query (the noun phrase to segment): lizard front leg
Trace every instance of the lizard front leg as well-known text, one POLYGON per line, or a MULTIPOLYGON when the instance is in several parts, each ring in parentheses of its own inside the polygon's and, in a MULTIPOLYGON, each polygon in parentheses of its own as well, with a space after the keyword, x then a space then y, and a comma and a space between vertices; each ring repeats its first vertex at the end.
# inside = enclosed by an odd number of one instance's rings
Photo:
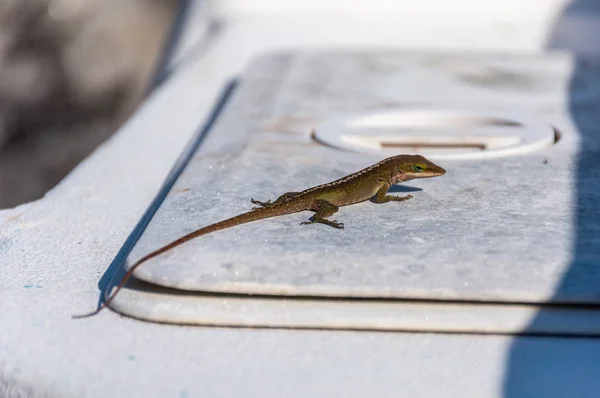
POLYGON ((298 195, 301 192, 288 192, 283 194, 275 200, 275 202, 270 201, 262 202, 251 198, 251 203, 259 205, 259 207, 255 207, 254 209, 262 207, 266 207, 271 205, 273 204, 277 204, 288 200, 298 195))
POLYGON ((339 223, 334 220, 327 220, 326 218, 334 214, 338 211, 339 207, 325 200, 321 199, 317 199, 311 207, 311 210, 316 212, 313 216, 309 218, 309 221, 302 222, 301 225, 304 225, 316 223, 321 223, 333 227, 337 229, 344 229, 343 223, 339 223))
POLYGON ((412 198, 412 195, 403 196, 403 197, 392 195, 387 195, 390 186, 389 184, 385 184, 378 190, 372 201, 375 203, 386 203, 392 201, 399 201, 397 202, 405 201, 412 198))

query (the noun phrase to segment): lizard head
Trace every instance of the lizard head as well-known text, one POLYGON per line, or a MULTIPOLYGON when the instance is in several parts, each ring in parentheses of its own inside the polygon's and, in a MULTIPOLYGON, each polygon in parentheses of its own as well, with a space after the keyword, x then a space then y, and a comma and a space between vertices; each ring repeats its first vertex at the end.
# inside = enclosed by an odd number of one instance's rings
POLYGON ((430 161, 421 155, 402 155, 397 158, 398 160, 395 165, 392 178, 393 183, 410 180, 418 178, 427 178, 445 175, 446 170, 430 161))

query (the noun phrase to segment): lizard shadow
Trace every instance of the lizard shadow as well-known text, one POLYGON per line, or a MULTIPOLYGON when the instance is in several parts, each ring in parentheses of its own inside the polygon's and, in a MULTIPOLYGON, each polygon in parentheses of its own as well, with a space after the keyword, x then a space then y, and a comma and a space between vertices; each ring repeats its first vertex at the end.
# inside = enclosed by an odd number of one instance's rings
POLYGON ((175 163, 157 194, 152 201, 118 252, 101 277, 97 285, 100 292, 97 304, 98 309, 103 301, 104 293, 110 288, 117 285, 125 274, 124 263, 127 257, 143 233, 157 211, 180 175, 198 148, 210 132, 212 127, 218 119, 238 85, 238 81, 233 79, 226 85, 211 112, 204 123, 193 137, 175 163))
MULTIPOLYGON (((600 118, 600 96, 595 95, 585 98, 587 93, 580 94, 600 84, 600 60, 583 54, 582 48, 594 41, 594 27, 580 22, 596 19, 595 27, 600 19, 600 3, 587 0, 573 0, 563 11, 555 23, 548 42, 548 49, 568 49, 574 54, 573 70, 568 89, 568 104, 571 117, 580 138, 578 155, 572 169, 575 179, 572 196, 573 204, 571 260, 554 292, 556 299, 577 291, 583 287, 587 292, 594 289, 599 296, 598 276, 600 272, 600 130, 597 126, 600 118)), ((509 347, 503 385, 503 397, 508 398, 545 397, 567 398, 600 397, 600 359, 597 355, 600 338, 530 337, 514 337, 509 347)), ((538 313, 529 321, 527 328, 533 328, 544 321, 542 313, 538 313)), ((595 44, 597 53, 599 44, 595 44)))
POLYGON ((388 193, 399 193, 416 192, 424 190, 421 188, 411 186, 396 184, 394 184, 389 188, 388 193))

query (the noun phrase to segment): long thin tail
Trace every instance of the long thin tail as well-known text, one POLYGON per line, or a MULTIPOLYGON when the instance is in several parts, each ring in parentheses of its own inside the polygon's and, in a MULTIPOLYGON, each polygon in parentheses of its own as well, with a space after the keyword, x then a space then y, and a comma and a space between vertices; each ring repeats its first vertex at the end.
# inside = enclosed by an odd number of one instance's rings
POLYGON ((157 256, 173 248, 193 239, 207 234, 238 225, 281 215, 294 213, 302 210, 298 210, 290 208, 284 204, 277 204, 266 207, 256 209, 202 228, 192 232, 146 255, 133 264, 121 281, 117 287, 116 291, 111 295, 94 311, 90 313, 81 315, 73 315, 72 319, 79 319, 89 317, 97 314, 108 305, 127 282, 139 266, 148 260, 157 256))

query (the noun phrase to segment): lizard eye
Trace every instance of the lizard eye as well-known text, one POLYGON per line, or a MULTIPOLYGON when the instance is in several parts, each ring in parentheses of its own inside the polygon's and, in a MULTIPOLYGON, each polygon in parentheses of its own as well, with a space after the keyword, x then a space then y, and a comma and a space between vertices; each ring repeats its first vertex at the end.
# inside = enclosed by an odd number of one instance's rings
POLYGON ((413 167, 414 172, 419 173, 424 171, 425 170, 425 166, 420 164, 414 164, 413 167))

